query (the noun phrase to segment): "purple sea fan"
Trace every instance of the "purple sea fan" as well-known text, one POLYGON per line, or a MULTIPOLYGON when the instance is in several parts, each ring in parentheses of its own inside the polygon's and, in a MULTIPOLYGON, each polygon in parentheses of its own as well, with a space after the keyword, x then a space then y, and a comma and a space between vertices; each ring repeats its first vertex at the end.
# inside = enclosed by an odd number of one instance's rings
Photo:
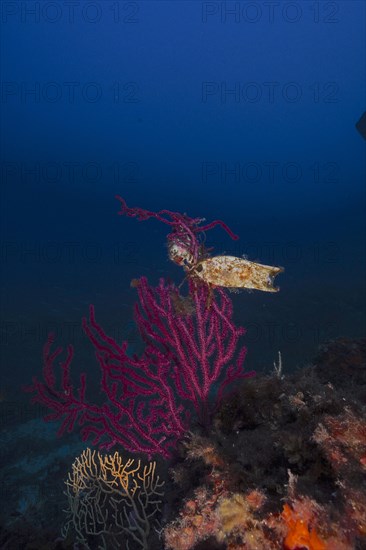
POLYGON ((169 383, 189 410, 193 409, 201 423, 206 425, 213 410, 231 383, 255 374, 244 372, 243 365, 247 349, 240 343, 245 332, 244 328, 236 327, 232 319, 233 309, 232 302, 224 291, 220 289, 213 290, 206 285, 189 281, 189 294, 184 299, 173 284, 167 286, 161 278, 159 286, 154 289, 148 285, 146 278, 140 278, 138 288, 140 303, 136 305, 135 313, 138 326, 146 345, 144 356, 149 359, 151 364, 156 364, 155 354, 163 353, 163 357, 169 358, 169 366, 167 372, 169 383))
POLYGON ((90 319, 83 319, 83 327, 94 347, 101 371, 101 388, 105 401, 100 405, 88 403, 86 396, 86 374, 81 374, 79 390, 74 389, 69 372, 74 350, 69 346, 66 360, 61 363, 61 381, 57 381, 55 362, 62 351, 61 347, 51 352, 53 341, 52 336, 44 347, 44 381, 33 378, 33 385, 26 390, 36 393, 32 400, 47 406, 52 411, 45 420, 62 420, 59 435, 67 431, 72 431, 76 423, 80 424, 83 441, 93 436, 93 444, 109 449, 119 445, 130 451, 146 453, 150 457, 156 454, 169 458, 179 439, 188 431, 193 414, 207 427, 212 412, 232 383, 255 373, 245 372, 243 367, 246 351, 241 342, 245 329, 234 326, 232 302, 222 289, 213 290, 204 285, 189 281, 189 295, 183 298, 174 284, 168 284, 162 278, 156 288, 150 287, 145 277, 135 281, 140 302, 135 307, 135 319, 145 346, 141 356, 128 354, 128 342, 119 344, 105 333, 94 317, 94 308, 90 306, 90 319))

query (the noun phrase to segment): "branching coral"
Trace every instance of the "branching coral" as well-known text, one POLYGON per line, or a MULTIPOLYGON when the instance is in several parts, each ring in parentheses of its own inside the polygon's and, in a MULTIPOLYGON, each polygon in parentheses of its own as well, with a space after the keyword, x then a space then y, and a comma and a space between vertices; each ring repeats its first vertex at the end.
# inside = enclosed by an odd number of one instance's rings
POLYGON ((71 533, 84 548, 120 548, 122 540, 127 550, 132 540, 135 548, 148 549, 148 543, 151 527, 158 518, 161 508, 163 493, 162 488, 164 484, 156 474, 156 463, 152 462, 143 466, 140 461, 130 459, 123 461, 121 456, 116 452, 112 455, 103 455, 88 448, 83 452, 81 456, 76 458, 66 481, 66 491, 69 507, 67 511, 68 519, 63 530, 64 537, 71 533))

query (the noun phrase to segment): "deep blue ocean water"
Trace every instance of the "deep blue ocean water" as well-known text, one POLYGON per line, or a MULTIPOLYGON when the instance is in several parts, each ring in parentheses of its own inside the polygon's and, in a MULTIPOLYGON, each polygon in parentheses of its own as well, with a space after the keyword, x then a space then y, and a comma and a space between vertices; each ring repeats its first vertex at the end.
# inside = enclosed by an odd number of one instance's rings
POLYGON ((58 327, 62 344, 67 344, 90 303, 94 303, 101 322, 128 328, 135 295, 128 285, 131 278, 146 274, 153 283, 167 274, 179 283, 183 271, 168 262, 165 245, 166 227, 153 220, 142 223, 117 216, 119 206, 114 194, 121 194, 130 205, 156 210, 164 208, 210 219, 223 219, 241 238, 235 243, 217 227, 206 236, 217 254, 224 252, 286 268, 278 280, 282 290, 277 294, 243 292, 234 298, 237 319, 248 328, 248 361, 253 368, 270 369, 279 349, 289 370, 309 360, 320 342, 339 335, 361 336, 365 328, 364 292, 365 260, 365 142, 354 127, 365 108, 365 7, 363 2, 281 2, 271 7, 264 2, 103 2, 67 7, 64 3, 2 2, 2 299, 3 345, 2 393, 17 396, 19 381, 39 371, 41 348, 50 327, 58 327))
POLYGON ((98 379, 99 371, 79 324, 92 302, 99 322, 117 339, 129 338, 137 351, 139 345, 131 314, 137 292, 130 287, 130 280, 145 274, 153 284, 162 276, 180 283, 185 273, 168 260, 166 244, 167 227, 154 220, 142 222, 117 215, 120 206, 114 195, 122 195, 129 205, 155 210, 168 209, 211 220, 222 218, 241 239, 234 241, 218 227, 207 233, 207 243, 218 254, 226 253, 286 269, 277 279, 281 289, 277 294, 244 291, 232 295, 236 321, 247 328, 247 368, 270 372, 280 350, 285 373, 309 363, 321 342, 340 336, 358 337, 365 334, 365 140, 354 126, 366 108, 365 79, 365 3, 357 0, 272 2, 174 0, 50 2, 1 2, 1 324, 1 401, 28 403, 20 388, 41 372, 42 347, 49 332, 54 330, 60 345, 75 344, 75 367, 98 379))

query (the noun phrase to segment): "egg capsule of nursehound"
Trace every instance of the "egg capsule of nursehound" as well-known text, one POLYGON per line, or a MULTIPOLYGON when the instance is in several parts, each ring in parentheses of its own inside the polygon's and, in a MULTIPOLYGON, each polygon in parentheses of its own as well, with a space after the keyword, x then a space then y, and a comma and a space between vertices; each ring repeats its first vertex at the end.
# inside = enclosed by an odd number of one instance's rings
POLYGON ((196 265, 193 271, 195 275, 207 283, 217 286, 229 288, 241 288, 254 289, 269 292, 279 292, 279 287, 273 287, 274 277, 285 270, 281 267, 275 267, 261 264, 237 257, 220 255, 203 260, 196 265))

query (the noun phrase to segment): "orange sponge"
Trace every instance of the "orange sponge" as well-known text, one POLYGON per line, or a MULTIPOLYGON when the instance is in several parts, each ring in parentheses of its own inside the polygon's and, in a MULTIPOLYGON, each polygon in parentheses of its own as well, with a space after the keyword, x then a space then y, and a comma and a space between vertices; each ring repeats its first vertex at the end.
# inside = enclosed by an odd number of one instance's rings
POLYGON ((284 541, 284 548, 287 550, 298 550, 302 549, 313 550, 326 550, 326 545, 319 537, 314 529, 309 531, 308 524, 304 520, 300 519, 288 504, 285 504, 283 509, 282 516, 288 528, 288 531, 284 541))

